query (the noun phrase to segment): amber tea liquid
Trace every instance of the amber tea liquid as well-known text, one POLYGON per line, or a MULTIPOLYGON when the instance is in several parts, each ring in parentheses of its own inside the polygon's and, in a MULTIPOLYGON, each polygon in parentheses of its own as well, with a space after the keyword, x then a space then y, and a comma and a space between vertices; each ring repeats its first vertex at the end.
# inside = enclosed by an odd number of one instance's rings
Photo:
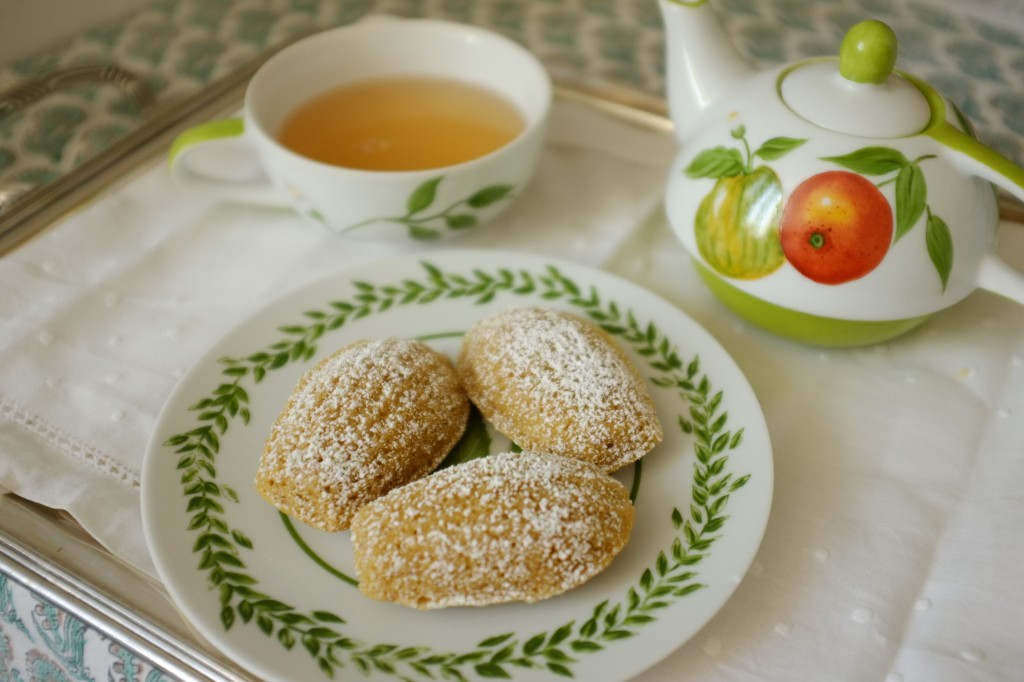
POLYGON ((412 77, 372 80, 329 90, 302 104, 286 118, 278 133, 278 141, 301 155, 329 164, 364 170, 397 171, 435 168, 461 163, 487 154, 507 144, 523 130, 526 122, 518 109, 502 96, 483 87, 441 78, 412 77))

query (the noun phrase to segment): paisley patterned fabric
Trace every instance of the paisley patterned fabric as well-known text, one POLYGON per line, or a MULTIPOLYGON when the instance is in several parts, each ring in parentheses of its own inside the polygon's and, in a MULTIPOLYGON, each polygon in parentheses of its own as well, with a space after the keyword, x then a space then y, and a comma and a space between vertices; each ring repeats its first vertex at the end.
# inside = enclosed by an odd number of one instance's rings
POLYGON ((0 680, 12 682, 141 682, 169 682, 170 678, 126 648, 102 635, 73 616, 60 610, 0 573, 0 680))

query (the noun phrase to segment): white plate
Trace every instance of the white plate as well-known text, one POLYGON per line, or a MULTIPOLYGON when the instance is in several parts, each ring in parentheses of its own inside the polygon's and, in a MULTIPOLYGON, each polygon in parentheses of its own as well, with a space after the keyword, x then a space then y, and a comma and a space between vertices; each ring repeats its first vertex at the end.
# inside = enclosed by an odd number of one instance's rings
POLYGON ((236 661, 264 679, 308 680, 369 670, 374 678, 462 680, 484 678, 549 679, 554 672, 579 679, 624 680, 647 668, 687 641, 718 611, 742 579, 762 539, 770 508, 773 480, 771 448, 763 415, 746 379, 715 340, 677 308, 637 286, 603 272, 544 257, 496 252, 450 251, 374 263, 307 286, 266 307, 223 339, 190 371, 167 402, 146 454, 142 485, 143 524, 155 564, 174 600, 202 634, 236 661), (571 311, 603 324, 631 354, 649 380, 667 437, 635 468, 616 474, 629 486, 637 485, 635 530, 626 548, 607 570, 576 590, 540 603, 424 611, 368 600, 349 581, 354 575, 349 533, 328 534, 288 521, 254 491, 254 472, 272 422, 302 373, 320 357, 358 339, 401 336, 422 338, 453 356, 462 333, 479 319, 508 307, 538 304, 571 311))

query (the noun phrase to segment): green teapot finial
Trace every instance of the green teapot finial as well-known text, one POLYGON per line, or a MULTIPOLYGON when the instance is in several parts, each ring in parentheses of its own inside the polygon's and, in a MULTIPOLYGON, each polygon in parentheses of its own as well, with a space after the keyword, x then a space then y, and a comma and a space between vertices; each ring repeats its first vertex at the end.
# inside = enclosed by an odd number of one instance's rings
POLYGON ((854 25, 845 35, 840 47, 839 60, 839 69, 842 76, 854 82, 880 84, 886 81, 894 68, 897 57, 897 40, 895 34, 887 24, 877 20, 867 20, 854 25))

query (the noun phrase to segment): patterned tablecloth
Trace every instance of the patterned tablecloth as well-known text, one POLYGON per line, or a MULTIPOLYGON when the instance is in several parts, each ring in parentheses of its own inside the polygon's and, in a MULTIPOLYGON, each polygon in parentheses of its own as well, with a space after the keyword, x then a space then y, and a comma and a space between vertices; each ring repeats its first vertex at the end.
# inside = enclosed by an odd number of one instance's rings
MULTIPOLYGON (((441 18, 486 26, 514 38, 539 55, 559 82, 620 90, 661 98, 664 88, 662 21, 653 0, 157 0, 112 23, 90 29, 75 38, 0 67, 0 92, 36 77, 36 90, 22 90, 16 106, 0 107, 0 215, 4 201, 62 177, 169 106, 193 96, 275 46, 312 31, 347 23, 373 12, 441 18), (106 73, 38 96, 55 84, 46 76, 64 69, 97 63, 117 65, 144 86, 134 100, 110 80, 125 76, 106 73)), ((714 5, 739 50, 760 66, 836 51, 845 28, 868 16, 890 23, 901 41, 900 66, 929 80, 959 105, 975 123, 982 139, 1011 158, 1024 163, 1024 5, 1016 0, 974 0, 969 6, 948 0, 721 0, 714 5)), ((169 675, 128 648, 100 634, 0 571, 0 680, 165 680, 169 675)), ((807 355, 767 343, 749 351, 743 366, 756 388, 781 380, 793 381, 807 393, 822 390, 813 377, 784 376, 778 362, 807 361, 807 355)), ((637 255, 608 231, 600 259, 616 251, 618 274, 649 282, 679 266, 668 240, 653 253, 637 255)), ((924 594, 908 607, 905 628, 925 644, 893 661, 887 682, 912 682, 900 672, 928 659, 928 638, 943 642, 945 624, 912 627, 914 618, 934 607, 924 594)), ((700 679, 711 679, 732 665, 722 643, 729 635, 713 628, 678 661, 716 660, 693 668, 700 679)), ((986 669, 1007 671, 1007 660, 989 660, 983 647, 968 643, 949 663, 950 679, 989 679, 986 669)), ((858 647, 870 640, 885 649, 887 627, 899 629, 879 616, 886 604, 856 607, 849 616, 863 632, 858 647)), ((838 358, 822 353, 818 371, 826 372, 829 358, 846 370, 879 367, 886 349, 838 358)), ((825 564, 842 572, 826 546, 811 550, 801 546, 790 553, 808 575, 825 564)), ((783 411, 800 405, 781 403, 765 407, 782 447, 799 441, 783 411)), ((741 326, 696 314, 730 348, 747 348, 741 326)), ((16 431, 32 421, 0 393, 0 426, 16 431)), ((654 201, 642 185, 647 177, 659 177, 664 153, 650 152, 650 165, 637 169, 635 195, 654 201)), ((997 371, 969 364, 956 378, 971 390, 983 380, 995 387, 997 371)), ((888 358, 909 367, 902 390, 930 376, 898 347, 888 358)), ((993 328, 1004 310, 991 302, 959 317, 993 328)), ((790 538, 776 536, 770 552, 750 568, 756 580, 767 563, 778 572, 780 554, 790 538)), ((948 323, 929 331, 952 362, 960 362, 948 323)), ((796 641, 793 621, 783 614, 773 628, 783 647, 796 641)), ((114 308, 123 302, 116 293, 99 291, 97 309, 114 308)), ((993 420, 1008 423, 1012 410, 992 400, 993 420)), ((40 272, 59 286, 55 262, 43 260, 40 272)), ((971 537, 963 524, 947 518, 954 539, 971 537)), ((1007 375, 1021 371, 1021 351, 1003 348, 1013 357, 1007 375)), ((761 607, 777 606, 764 588, 751 602, 761 607)), ((891 602, 907 595, 863 594, 863 605, 877 598, 891 602)), ((794 523, 795 509, 782 505, 781 523, 794 523)), ((648 679, 670 679, 673 671, 662 665, 648 679)), ((963 576, 940 572, 928 579, 956 582, 963 576)), ((640 223, 636 214, 610 216, 621 223, 640 223)), ((623 156, 631 163, 646 153, 639 146, 623 156)), ((934 395, 959 396, 948 381, 934 395)), ((868 679, 854 669, 838 679, 868 679)), ((104 380, 111 385, 123 378, 113 370, 104 380)), ((784 597, 798 610, 800 593, 784 597)), ((1019 519, 996 519, 991 523, 1019 525, 1019 519)), ((775 679, 772 669, 760 669, 761 679, 775 679)), ((64 247, 72 250, 80 236, 71 235, 64 247)), ((44 345, 55 340, 43 332, 37 338, 44 345)), ((781 472, 792 480, 802 475, 792 469, 781 472)), ((741 679, 744 672, 737 667, 728 679, 741 679)), ((741 627, 734 634, 737 641, 749 634, 741 627)), ((815 636, 805 622, 801 637, 815 636)), ((185 290, 181 302, 200 295, 185 290)), ((253 214, 256 230, 267 227, 253 214)), ((710 310, 700 298, 695 310, 710 310)), ((875 395, 864 385, 862 398, 875 395)), ((865 410, 864 421, 878 418, 865 410)), ((951 606, 935 604, 934 613, 951 606)), ((781 579, 766 577, 763 586, 781 579)))

